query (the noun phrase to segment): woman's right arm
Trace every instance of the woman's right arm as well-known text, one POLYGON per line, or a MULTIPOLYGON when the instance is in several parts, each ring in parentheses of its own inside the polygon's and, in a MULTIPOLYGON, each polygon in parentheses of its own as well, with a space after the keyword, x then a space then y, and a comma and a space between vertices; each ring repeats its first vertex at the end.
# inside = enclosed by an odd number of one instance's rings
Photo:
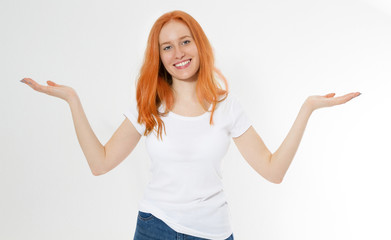
POLYGON ((105 157, 105 149, 96 136, 91 127, 86 116, 79 98, 75 93, 68 101, 70 108, 75 129, 78 141, 87 160, 92 173, 92 174, 96 176, 105 173, 104 165, 105 157))
POLYGON ((44 86, 37 83, 33 80, 29 78, 25 78, 23 82, 27 83, 31 87, 35 90, 46 94, 64 99, 69 104, 71 111, 75 129, 78 140, 93 175, 97 176, 105 173, 116 167, 121 162, 130 154, 137 144, 141 136, 130 121, 126 118, 104 147, 98 139, 92 129, 88 121, 77 93, 71 88, 67 86, 57 84, 51 81, 47 81, 49 86, 44 86))
POLYGON ((76 95, 69 100, 69 105, 71 109, 74 124, 78 140, 92 172, 96 176, 101 175, 106 173, 118 165, 130 154, 137 144, 141 137, 140 133, 136 130, 131 122, 126 118, 119 127, 104 147, 102 145, 94 133, 88 121, 83 109, 80 101, 77 95, 76 95))

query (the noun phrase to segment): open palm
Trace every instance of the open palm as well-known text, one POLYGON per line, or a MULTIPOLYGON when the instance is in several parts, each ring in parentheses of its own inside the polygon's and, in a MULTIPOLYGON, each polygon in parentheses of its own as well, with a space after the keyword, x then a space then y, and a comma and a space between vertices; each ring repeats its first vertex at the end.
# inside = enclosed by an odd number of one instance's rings
POLYGON ((24 83, 25 83, 35 90, 39 92, 45 93, 52 96, 60 98, 66 101, 68 101, 72 96, 76 95, 76 93, 74 89, 68 86, 62 85, 57 84, 51 81, 47 81, 47 86, 39 84, 30 78, 24 78, 20 81, 24 83))
POLYGON ((336 93, 330 93, 323 96, 311 96, 306 99, 307 104, 311 107, 312 110, 314 110, 325 107, 329 107, 337 105, 343 104, 360 95, 362 93, 357 92, 353 92, 342 96, 336 97, 334 97, 336 93))

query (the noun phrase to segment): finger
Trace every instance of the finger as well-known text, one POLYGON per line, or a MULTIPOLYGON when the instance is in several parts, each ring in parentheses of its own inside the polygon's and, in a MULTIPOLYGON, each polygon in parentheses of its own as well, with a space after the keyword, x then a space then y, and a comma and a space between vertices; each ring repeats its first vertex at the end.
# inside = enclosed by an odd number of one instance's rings
POLYGON ((349 100, 359 95, 359 93, 353 92, 351 93, 346 94, 342 96, 340 97, 342 98, 349 99, 349 100))
POLYGON ((334 99, 334 104, 343 104, 349 101, 355 97, 359 95, 359 93, 348 93, 350 94, 346 94, 342 96, 334 98, 333 101, 334 99))
POLYGON ((335 96, 335 93, 330 93, 328 94, 327 94, 323 97, 330 98, 335 96))
POLYGON ((34 87, 37 83, 33 80, 30 78, 24 78, 22 79, 24 83, 25 83, 31 87, 34 88, 34 87))
POLYGON ((45 93, 48 93, 48 86, 44 86, 39 84, 30 78, 25 78, 23 79, 26 84, 27 84, 32 88, 37 91, 45 93))
POLYGON ((32 84, 34 81, 30 78, 24 78, 20 81, 30 86, 32 86, 32 84))
POLYGON ((61 87, 59 86, 63 86, 52 81, 48 80, 47 83, 48 85, 52 86, 61 87))

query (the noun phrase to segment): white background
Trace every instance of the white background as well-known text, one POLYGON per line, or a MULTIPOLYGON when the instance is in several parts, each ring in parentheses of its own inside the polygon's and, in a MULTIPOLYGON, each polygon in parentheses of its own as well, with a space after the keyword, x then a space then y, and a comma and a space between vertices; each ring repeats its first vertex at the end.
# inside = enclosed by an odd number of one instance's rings
POLYGON ((27 76, 44 85, 48 80, 73 87, 78 93, 93 130, 104 145, 124 119, 123 113, 135 93, 135 82, 141 65, 149 31, 154 21, 165 12, 177 9, 187 11, 201 24, 214 48, 217 65, 228 79, 231 92, 236 94, 257 131, 273 153, 282 143, 306 97, 334 92, 338 95, 359 91, 363 94, 344 105, 316 110, 311 116, 298 151, 282 183, 278 185, 270 183, 256 173, 241 156, 233 141, 223 162, 223 180, 231 213, 235 239, 241 240, 264 239, 272 240, 301 239, 390 239, 391 198, 390 194, 391 74, 391 5, 385 1, 324 0, 238 1, 102 1, 0 0, 0 80, 1 126, 0 199, 0 239, 133 239, 137 218, 137 204, 148 181, 149 160, 143 138, 125 161, 107 174, 97 177, 92 175, 76 137, 69 106, 63 100, 39 93, 18 81, 27 76))

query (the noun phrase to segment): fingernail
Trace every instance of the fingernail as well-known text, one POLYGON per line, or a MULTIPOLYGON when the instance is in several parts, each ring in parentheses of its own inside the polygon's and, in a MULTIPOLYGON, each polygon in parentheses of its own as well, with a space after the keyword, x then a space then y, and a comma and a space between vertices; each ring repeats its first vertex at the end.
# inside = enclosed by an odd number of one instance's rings
POLYGON ((360 91, 359 94, 356 96, 360 96, 361 95, 360 91))
POLYGON ((19 81, 21 82, 26 83, 24 79, 23 79, 21 80, 19 81))

